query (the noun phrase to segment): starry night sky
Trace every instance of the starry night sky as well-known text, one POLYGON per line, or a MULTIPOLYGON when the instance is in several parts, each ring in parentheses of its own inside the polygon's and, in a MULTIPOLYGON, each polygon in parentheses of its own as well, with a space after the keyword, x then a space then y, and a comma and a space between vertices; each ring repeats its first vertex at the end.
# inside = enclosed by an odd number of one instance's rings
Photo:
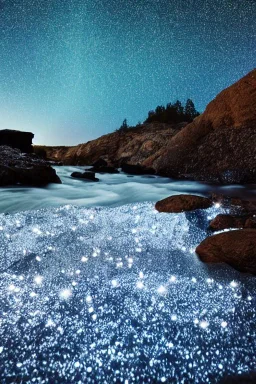
POLYGON ((255 67, 256 27, 256 4, 254 0, 120 0, 0 0, 0 128, 27 130, 35 133, 35 144, 72 145, 96 138, 119 127, 124 119, 131 125, 144 120, 149 110, 178 98, 182 101, 192 97, 198 110, 203 111, 206 105, 220 91, 237 80, 255 67))

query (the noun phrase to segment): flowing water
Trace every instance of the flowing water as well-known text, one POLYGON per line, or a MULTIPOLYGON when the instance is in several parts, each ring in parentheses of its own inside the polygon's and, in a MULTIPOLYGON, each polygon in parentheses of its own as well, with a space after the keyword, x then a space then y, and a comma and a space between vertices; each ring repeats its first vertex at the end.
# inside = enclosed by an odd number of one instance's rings
POLYGON ((179 181, 156 176, 134 176, 123 173, 117 174, 95 174, 101 180, 98 182, 90 182, 78 179, 71 178, 71 173, 75 171, 84 171, 85 167, 62 166, 55 168, 63 184, 52 184, 44 188, 12 187, 0 188, 0 212, 13 212, 51 207, 56 207, 67 204, 90 207, 101 206, 107 206, 112 207, 130 203, 149 201, 155 202, 161 199, 174 194, 187 193, 205 195, 212 192, 216 192, 234 196, 240 196, 251 199, 256 199, 256 193, 255 186, 243 186, 239 185, 225 186, 220 186, 192 181, 179 181))

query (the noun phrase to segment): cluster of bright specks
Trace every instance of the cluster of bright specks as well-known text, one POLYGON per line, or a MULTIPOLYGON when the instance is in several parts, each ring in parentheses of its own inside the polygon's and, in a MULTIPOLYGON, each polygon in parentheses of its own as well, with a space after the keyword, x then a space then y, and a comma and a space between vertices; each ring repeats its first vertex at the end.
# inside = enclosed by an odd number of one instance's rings
MULTIPOLYGON (((28 382, 53 383, 148 383, 152 382, 213 383, 228 374, 240 374, 254 369, 256 364, 255 283, 253 277, 242 275, 228 267, 218 266, 207 266, 199 262, 191 250, 207 235, 196 226, 196 218, 189 217, 193 224, 187 219, 185 214, 170 215, 157 213, 151 204, 144 203, 136 206, 127 206, 111 209, 86 209, 67 206, 59 209, 22 213, 0 217, 1 276, 0 281, 0 371, 1 384, 17 380, 28 382)), ((204 212, 206 217, 213 214, 218 208, 214 207, 204 212)))

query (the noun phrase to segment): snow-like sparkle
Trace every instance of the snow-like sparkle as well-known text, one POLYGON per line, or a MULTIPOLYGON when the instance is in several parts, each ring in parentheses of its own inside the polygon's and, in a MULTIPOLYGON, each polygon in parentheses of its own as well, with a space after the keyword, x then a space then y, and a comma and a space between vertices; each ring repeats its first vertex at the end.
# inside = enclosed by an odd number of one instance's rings
MULTIPOLYGON (((78 208, 73 206, 7 215, 0 215, 0 224, 3 228, 0 233, 0 382, 27 381, 62 384, 76 383, 103 384, 107 379, 109 383, 149 383, 190 382, 196 384, 218 382, 227 374, 236 374, 253 370, 256 364, 255 329, 256 310, 255 305, 256 291, 254 278, 240 273, 225 265, 204 265, 192 251, 208 234, 197 226, 197 216, 187 218, 185 213, 177 214, 161 214, 156 212, 152 204, 144 203, 116 208, 78 208)), ((216 206, 201 213, 206 217, 216 213, 216 206)))
POLYGON ((63 299, 67 299, 71 297, 72 293, 73 292, 69 289, 63 289, 62 291, 61 289, 59 296, 63 299))

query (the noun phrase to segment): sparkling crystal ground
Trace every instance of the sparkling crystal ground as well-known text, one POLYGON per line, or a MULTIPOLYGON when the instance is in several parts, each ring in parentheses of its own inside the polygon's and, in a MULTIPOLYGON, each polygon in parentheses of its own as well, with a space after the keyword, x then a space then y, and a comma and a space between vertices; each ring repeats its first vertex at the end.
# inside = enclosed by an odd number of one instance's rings
POLYGON ((194 252, 195 247, 207 234, 202 228, 208 218, 222 211, 217 207, 195 214, 161 214, 155 211, 151 202, 114 208, 100 208, 88 209, 69 206, 58 208, 0 216, 0 384, 11 383, 174 383, 215 383, 228 374, 241 374, 256 369, 256 325, 255 316, 256 290, 255 279, 251 276, 241 274, 224 265, 208 266, 200 262, 194 252))

